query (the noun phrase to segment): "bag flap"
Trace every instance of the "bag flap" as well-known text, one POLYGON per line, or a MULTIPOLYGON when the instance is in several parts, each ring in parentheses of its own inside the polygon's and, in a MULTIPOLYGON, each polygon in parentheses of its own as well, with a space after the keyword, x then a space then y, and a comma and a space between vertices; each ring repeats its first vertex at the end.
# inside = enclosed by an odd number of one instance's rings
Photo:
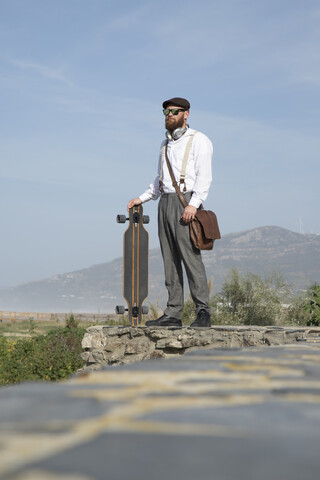
POLYGON ((203 228, 204 232, 206 238, 211 239, 220 239, 221 237, 219 228, 217 220, 215 213, 209 210, 198 210, 196 214, 196 216, 198 220, 201 224, 203 228))

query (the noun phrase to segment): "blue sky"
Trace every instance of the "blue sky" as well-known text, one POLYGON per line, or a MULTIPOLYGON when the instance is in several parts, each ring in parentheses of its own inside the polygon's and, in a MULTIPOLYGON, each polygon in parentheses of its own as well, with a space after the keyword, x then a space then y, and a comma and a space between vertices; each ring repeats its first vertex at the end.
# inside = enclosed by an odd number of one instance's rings
MULTIPOLYGON (((301 217, 303 233, 320 233, 319 198, 320 26, 320 2, 312 0, 188 0, 171 2, 138 0, 0 0, 0 223, 1 227, 0 286, 10 286, 75 270, 122 256, 122 238, 124 227, 115 223, 116 214, 125 212, 127 201, 143 192, 155 176, 159 146, 164 134, 164 120, 161 107, 162 101, 173 96, 185 96, 191 102, 190 126, 207 134, 214 144, 213 182, 206 206, 217 213, 223 234, 269 225, 276 225, 299 232, 301 217)), ((148 202, 143 211, 150 216, 150 248, 157 247, 156 202, 148 202)))

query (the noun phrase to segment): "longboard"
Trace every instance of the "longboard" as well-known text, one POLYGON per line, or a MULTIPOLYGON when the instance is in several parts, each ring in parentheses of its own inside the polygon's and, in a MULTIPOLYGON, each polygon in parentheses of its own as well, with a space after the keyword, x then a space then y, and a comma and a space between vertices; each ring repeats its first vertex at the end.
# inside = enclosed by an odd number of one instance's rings
POLYGON ((140 325, 142 320, 142 315, 148 313, 148 307, 142 305, 148 295, 148 274, 149 252, 149 236, 143 225, 149 223, 149 217, 143 215, 143 207, 141 205, 132 207, 129 211, 129 218, 124 215, 117 215, 117 223, 124 223, 129 219, 129 225, 124 234, 123 243, 123 295, 127 303, 127 308, 120 306, 116 306, 116 313, 123 314, 128 311, 129 322, 133 326, 140 325))

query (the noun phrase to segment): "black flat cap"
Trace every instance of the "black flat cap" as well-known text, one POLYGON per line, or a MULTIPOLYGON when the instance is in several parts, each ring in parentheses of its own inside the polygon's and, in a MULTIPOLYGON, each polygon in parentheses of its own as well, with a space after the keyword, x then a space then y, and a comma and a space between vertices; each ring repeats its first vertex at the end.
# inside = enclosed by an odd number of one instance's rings
POLYGON ((173 97, 175 98, 172 98, 163 102, 163 108, 167 108, 168 105, 176 106, 182 108, 186 110, 188 110, 190 109, 190 105, 189 101, 183 98, 177 97, 173 97))

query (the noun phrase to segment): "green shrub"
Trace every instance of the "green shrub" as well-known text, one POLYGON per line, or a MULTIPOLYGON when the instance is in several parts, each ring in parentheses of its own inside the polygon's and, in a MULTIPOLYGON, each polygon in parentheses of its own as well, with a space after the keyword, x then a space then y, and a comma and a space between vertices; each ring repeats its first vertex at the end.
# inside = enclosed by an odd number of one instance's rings
POLYGON ((287 307, 286 312, 285 324, 302 326, 306 326, 308 324, 309 316, 305 308, 306 298, 306 292, 297 294, 291 298, 287 307))
POLYGON ((66 319, 66 323, 65 327, 68 329, 77 328, 79 325, 79 320, 76 320, 73 314, 70 314, 68 318, 66 319))
POLYGON ((307 315, 307 325, 320 326, 320 285, 314 283, 308 290, 304 305, 304 310, 307 315))
POLYGON ((60 380, 69 376, 83 366, 84 363, 80 355, 82 351, 81 342, 85 332, 85 328, 81 328, 73 325, 71 320, 69 326, 52 331, 47 334, 25 339, 24 337, 16 340, 0 337, 0 385, 4 385, 16 383, 24 381, 45 380, 60 380))
POLYGON ((189 325, 196 319, 195 306, 193 301, 190 295, 189 295, 188 299, 184 302, 184 304, 182 316, 182 321, 184 325, 189 325))
POLYGON ((282 279, 281 275, 273 274, 268 276, 263 280, 257 275, 249 273, 245 275, 240 275, 237 269, 232 269, 225 280, 220 293, 213 296, 211 299, 212 315, 215 324, 223 324, 266 325, 273 325, 277 323, 283 323, 286 313, 285 308, 283 304, 286 303, 290 290, 288 284, 282 279))
POLYGON ((158 318, 161 316, 161 312, 159 307, 158 302, 156 304, 152 303, 149 302, 149 310, 147 319, 149 320, 153 320, 158 318))
POLYGON ((20 339, 16 340, 0 337, 0 385, 9 384, 27 380, 33 380, 37 378, 33 374, 33 369, 34 347, 32 339, 20 339))

